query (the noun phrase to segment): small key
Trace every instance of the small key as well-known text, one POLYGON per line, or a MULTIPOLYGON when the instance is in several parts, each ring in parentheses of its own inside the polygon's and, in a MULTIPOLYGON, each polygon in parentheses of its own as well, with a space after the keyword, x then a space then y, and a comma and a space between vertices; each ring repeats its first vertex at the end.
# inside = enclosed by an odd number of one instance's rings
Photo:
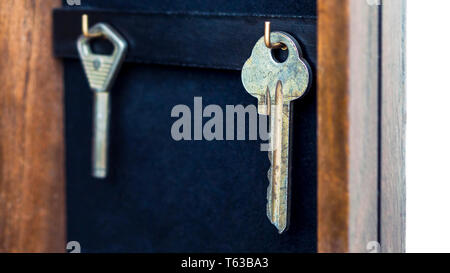
POLYGON ((83 35, 80 36, 77 44, 80 57, 91 88, 94 93, 94 112, 93 145, 92 156, 93 164, 92 175, 97 178, 106 178, 108 169, 108 153, 110 105, 110 99, 109 92, 125 57, 127 46, 125 39, 110 26, 104 23, 100 23, 93 26, 89 31, 91 33, 100 33, 102 38, 109 40, 114 45, 114 51, 110 56, 92 53, 90 45, 90 38, 83 35))
POLYGON ((290 176, 289 171, 290 111, 291 101, 301 97, 307 91, 311 76, 310 68, 307 62, 303 59, 300 47, 296 40, 287 33, 279 32, 272 32, 270 38, 275 43, 282 43, 287 47, 288 53, 287 59, 281 63, 274 59, 270 48, 266 47, 263 37, 257 42, 250 57, 244 65, 241 76, 243 84, 247 92, 258 99, 258 114, 269 115, 270 119, 270 140, 271 148, 269 155, 271 166, 268 172, 269 185, 267 195, 267 215, 271 222, 278 230, 281 235, 288 227, 289 191, 290 176))

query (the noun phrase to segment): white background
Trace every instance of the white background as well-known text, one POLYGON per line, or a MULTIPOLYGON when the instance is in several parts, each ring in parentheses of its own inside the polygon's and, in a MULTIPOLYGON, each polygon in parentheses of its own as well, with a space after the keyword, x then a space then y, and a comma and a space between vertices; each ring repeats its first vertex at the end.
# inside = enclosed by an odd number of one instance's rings
POLYGON ((450 252, 450 104, 450 0, 407 0, 407 120, 406 153, 407 199, 406 234, 406 252, 450 252))

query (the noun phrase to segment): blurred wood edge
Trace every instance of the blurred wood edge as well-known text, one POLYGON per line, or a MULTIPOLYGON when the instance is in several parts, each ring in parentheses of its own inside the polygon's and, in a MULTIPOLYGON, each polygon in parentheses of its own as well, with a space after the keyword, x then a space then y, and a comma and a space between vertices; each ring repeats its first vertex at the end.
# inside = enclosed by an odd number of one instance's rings
POLYGON ((378 1, 374 0, 318 0, 318 213, 318 252, 368 252, 372 251, 397 252, 404 252, 404 212, 405 208, 404 177, 404 97, 404 24, 405 0, 378 1))
POLYGON ((64 252, 66 239, 65 198, 65 182, 63 108, 63 79, 62 64, 55 59, 52 54, 52 9, 61 5, 61 0, 1 0, 0 5, 0 127, 0 252, 64 252))

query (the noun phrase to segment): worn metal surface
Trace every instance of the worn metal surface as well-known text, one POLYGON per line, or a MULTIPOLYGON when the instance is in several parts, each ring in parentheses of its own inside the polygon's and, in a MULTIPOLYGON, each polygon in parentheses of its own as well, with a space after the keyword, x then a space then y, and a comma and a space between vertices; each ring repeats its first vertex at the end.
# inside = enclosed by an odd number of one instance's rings
POLYGON ((91 37, 86 37, 85 35, 81 35, 78 40, 78 49, 81 60, 91 88, 94 92, 95 105, 94 110, 93 156, 93 168, 92 173, 94 177, 103 178, 107 177, 108 161, 108 146, 109 136, 108 138, 110 108, 109 95, 109 91, 116 77, 120 67, 124 59, 127 46, 125 39, 107 24, 100 23, 92 27, 88 32, 100 34, 102 37, 110 41, 114 47, 114 52, 110 55, 106 55, 96 54, 91 51, 90 44, 91 37))
POLYGON ((289 191, 289 149, 290 105, 291 101, 300 97, 307 91, 311 76, 309 65, 302 57, 302 53, 299 45, 295 39, 288 34, 281 32, 272 32, 270 38, 273 43, 281 43, 287 46, 288 56, 284 62, 279 62, 273 58, 271 49, 266 47, 263 36, 256 44, 251 56, 246 62, 242 71, 242 81, 247 92, 258 99, 258 114, 270 115, 270 129, 271 151, 269 151, 269 157, 271 164, 268 174, 269 184, 267 196, 267 216, 280 233, 284 232, 288 227, 289 191))

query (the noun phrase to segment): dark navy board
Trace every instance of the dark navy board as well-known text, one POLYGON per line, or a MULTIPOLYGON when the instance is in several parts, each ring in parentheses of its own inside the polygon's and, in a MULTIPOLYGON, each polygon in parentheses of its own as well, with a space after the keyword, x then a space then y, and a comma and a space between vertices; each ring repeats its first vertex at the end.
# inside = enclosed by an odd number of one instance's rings
MULTIPOLYGON (((193 108, 194 96, 202 97, 204 106, 209 104, 226 105, 245 105, 256 104, 256 100, 245 91, 240 80, 240 71, 174 66, 128 62, 124 64, 112 91, 112 105, 110 159, 110 175, 105 181, 91 178, 92 95, 79 60, 67 58, 64 60, 65 78, 67 200, 68 240, 80 241, 83 252, 316 252, 317 233, 316 198, 316 173, 317 169, 316 140, 316 104, 315 83, 307 95, 294 103, 291 222, 290 229, 280 236, 266 217, 267 171, 269 167, 268 153, 260 151, 261 141, 174 141, 171 137, 171 126, 176 119, 169 115, 174 105, 183 104, 193 108)), ((172 1, 174 7, 196 11, 203 4, 201 11, 247 12, 247 6, 241 1, 228 1, 223 10, 213 1, 172 1)), ((152 8, 161 1, 85 1, 81 2, 88 7, 135 8, 145 4, 152 8)), ((301 14, 305 11, 297 6, 282 11, 261 5, 250 5, 250 13, 285 13, 301 14)), ((315 1, 298 1, 310 10, 315 13, 315 1)), ((170 9, 170 4, 164 4, 165 9, 170 9)))
MULTIPOLYGON (((280 0, 276 1, 270 0, 80 0, 82 8, 102 9, 123 10, 135 11, 172 12, 227 13, 227 14, 238 13, 252 14, 289 15, 316 16, 316 0, 280 0)), ((67 0, 61 0, 67 8, 68 7, 67 0)), ((76 8, 74 5, 70 8, 76 8)))

